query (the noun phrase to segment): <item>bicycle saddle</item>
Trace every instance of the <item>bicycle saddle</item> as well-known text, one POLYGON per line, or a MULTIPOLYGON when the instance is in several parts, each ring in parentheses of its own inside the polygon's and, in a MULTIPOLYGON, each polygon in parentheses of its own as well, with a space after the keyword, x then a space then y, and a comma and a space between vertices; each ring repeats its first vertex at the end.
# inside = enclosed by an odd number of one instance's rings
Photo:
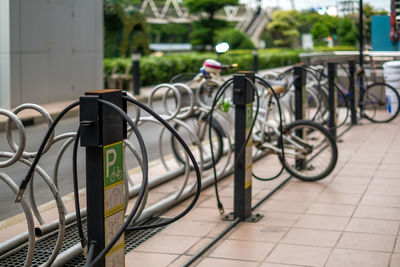
MULTIPOLYGON (((277 95, 285 93, 287 89, 286 82, 278 80, 266 80, 271 86, 274 91, 277 95)), ((268 91, 271 95, 272 93, 269 87, 268 90, 268 91)))

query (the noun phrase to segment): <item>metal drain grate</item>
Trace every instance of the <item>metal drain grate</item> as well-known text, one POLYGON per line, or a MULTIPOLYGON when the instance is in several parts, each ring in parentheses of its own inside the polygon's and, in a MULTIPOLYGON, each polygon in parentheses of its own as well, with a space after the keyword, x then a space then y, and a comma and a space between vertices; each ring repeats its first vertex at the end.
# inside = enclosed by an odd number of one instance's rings
MULTIPOLYGON (((57 237, 57 233, 53 233, 36 241, 33 261, 31 266, 39 266, 47 261, 54 247, 57 237)), ((160 227, 160 228, 136 231, 127 231, 125 234, 125 254, 137 247, 144 242, 159 232, 166 227, 160 227)), ((0 267, 10 267, 23 266, 24 264, 27 253, 27 246, 26 246, 12 254, 0 259, 0 267)), ((62 252, 79 242, 79 238, 76 224, 67 227, 61 252, 62 252)), ((69 267, 85 266, 85 258, 82 256, 78 256, 64 266, 69 267)), ((145 223, 158 223, 163 221, 166 219, 157 217, 149 220, 145 223)), ((82 220, 84 231, 86 234, 86 220, 82 220)))

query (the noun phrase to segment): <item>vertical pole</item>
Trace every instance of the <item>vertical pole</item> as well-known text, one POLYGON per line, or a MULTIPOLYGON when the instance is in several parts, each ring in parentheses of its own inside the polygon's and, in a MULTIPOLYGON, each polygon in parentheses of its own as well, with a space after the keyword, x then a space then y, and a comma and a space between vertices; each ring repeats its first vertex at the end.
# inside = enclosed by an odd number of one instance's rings
POLYGON ((258 72, 259 63, 258 56, 258 51, 259 50, 255 49, 253 51, 253 72, 256 73, 258 72))
POLYGON ((295 118, 296 120, 300 120, 304 119, 305 111, 305 107, 303 107, 303 102, 305 101, 305 97, 303 97, 304 93, 305 81, 306 81, 305 76, 305 71, 303 67, 299 65, 298 65, 294 67, 294 71, 293 75, 294 75, 295 96, 295 118))
POLYGON ((134 95, 139 95, 140 93, 140 58, 141 56, 139 52, 134 52, 132 55, 132 73, 133 91, 134 95))
POLYGON ((245 144, 252 123, 253 115, 253 110, 254 94, 252 86, 246 79, 247 78, 254 82, 254 72, 241 72, 234 75, 233 86, 233 102, 235 106, 235 159, 234 184, 234 219, 239 217, 242 222, 251 216, 251 204, 252 182, 252 138, 250 139, 248 144, 245 144))
POLYGON ((335 85, 336 73, 336 63, 329 62, 328 65, 328 94, 329 92, 328 99, 328 109, 329 113, 328 126, 330 132, 335 139, 336 139, 336 111, 337 97, 335 85))
POLYGON ((349 87, 350 99, 349 97, 350 105, 351 117, 351 121, 352 125, 358 124, 357 123, 357 113, 356 106, 357 108, 356 101, 355 81, 355 62, 354 60, 350 60, 349 63, 349 87))
MULTIPOLYGON (((305 108, 304 102, 306 101, 305 90, 305 69, 300 65, 298 65, 294 67, 293 73, 294 77, 295 95, 295 120, 303 120, 305 116, 305 112, 306 106, 305 108)), ((300 158, 296 158, 296 167, 300 169, 304 168, 304 159, 300 158)), ((303 138, 303 132, 300 128, 300 130, 296 130, 296 136, 303 138)))
MULTIPOLYGON (((89 244, 94 241, 97 243, 94 249, 94 258, 106 247, 124 222, 124 199, 123 154, 123 141, 126 131, 125 132, 126 124, 121 117, 112 109, 99 103, 98 99, 102 99, 110 102, 124 109, 124 106, 121 95, 121 90, 100 90, 88 92, 80 98, 80 110, 81 146, 86 147, 86 172, 87 202, 87 231, 89 244)), ((125 257, 124 250, 124 235, 119 240, 105 257, 97 266, 116 266, 120 267, 124 266, 125 257)))
POLYGON ((363 31, 363 1, 361 0, 359 0, 359 63, 360 67, 363 67, 363 38, 364 40, 363 31))

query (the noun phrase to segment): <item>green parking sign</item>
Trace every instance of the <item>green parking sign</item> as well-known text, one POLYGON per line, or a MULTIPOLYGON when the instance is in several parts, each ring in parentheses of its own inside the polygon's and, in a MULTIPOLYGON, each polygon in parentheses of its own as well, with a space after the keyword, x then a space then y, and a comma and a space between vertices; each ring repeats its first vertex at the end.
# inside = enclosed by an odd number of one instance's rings
POLYGON ((104 146, 103 153, 104 178, 104 187, 108 187, 111 185, 118 183, 123 180, 123 143, 122 141, 110 145, 104 146))

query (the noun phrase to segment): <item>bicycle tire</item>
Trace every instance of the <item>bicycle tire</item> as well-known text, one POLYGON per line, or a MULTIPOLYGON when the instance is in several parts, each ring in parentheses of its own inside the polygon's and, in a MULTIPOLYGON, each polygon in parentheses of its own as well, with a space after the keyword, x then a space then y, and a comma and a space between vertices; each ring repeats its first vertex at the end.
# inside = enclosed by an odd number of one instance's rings
MULTIPOLYGON (((213 134, 216 141, 216 143, 213 143, 214 151, 215 164, 217 164, 223 155, 223 139, 224 133, 221 132, 221 128, 216 121, 213 120, 211 125, 213 134)), ((175 138, 171 135, 171 145, 174 156, 179 163, 185 164, 185 160, 184 156, 180 151, 180 147, 175 138)), ((182 121, 194 120, 198 121, 200 117, 200 114, 193 114, 182 121)), ((206 162, 204 163, 203 168, 205 170, 212 168, 212 162, 211 158, 206 162)), ((206 134, 201 138, 199 138, 200 142, 204 141, 208 142, 208 130, 205 131, 206 134)), ((175 123, 174 128, 179 132, 180 125, 176 124, 175 123)), ((207 125, 209 125, 209 120, 206 120, 207 125)), ((189 146, 192 144, 187 142, 189 146)), ((192 164, 190 168, 193 168, 192 164)), ((211 154, 208 155, 211 157, 211 154)), ((203 157, 204 160, 204 154, 203 157)))
POLYGON ((400 111, 400 96, 397 90, 392 86, 386 83, 374 83, 368 86, 364 93, 362 101, 363 109, 363 116, 372 122, 379 123, 386 123, 391 121, 397 117, 400 111), (385 96, 386 96, 384 101, 381 100, 382 97, 375 96, 376 92, 382 90, 382 87, 385 87, 385 96), (388 91, 391 96, 390 109, 387 101, 388 91))
MULTIPOLYGON (((323 127, 313 121, 299 120, 287 125, 284 129, 284 139, 293 138, 300 140, 296 142, 296 146, 292 146, 288 141, 284 141, 285 159, 284 161, 282 155, 278 155, 279 158, 284 167, 290 174, 303 181, 316 181, 324 178, 332 172, 336 165, 338 157, 338 151, 336 143, 332 135, 323 127), (315 171, 315 163, 319 163, 313 160, 318 159, 322 164, 327 163, 321 170, 315 171), (298 138, 298 131, 303 131, 306 127, 310 131, 306 131, 307 137, 305 138, 298 138), (303 142, 305 147, 311 150, 304 153, 298 151, 298 147, 303 145, 303 142), (319 141, 321 138, 321 142, 314 145, 310 142, 315 141, 319 141), (302 163, 303 167, 298 167, 299 160, 303 161, 302 163), (318 151, 317 149, 320 145, 325 145, 318 151), (294 161, 290 163, 291 156, 293 156, 294 161), (299 159, 299 156, 304 158, 299 159)), ((282 147, 282 143, 278 142, 278 147, 282 147)))

